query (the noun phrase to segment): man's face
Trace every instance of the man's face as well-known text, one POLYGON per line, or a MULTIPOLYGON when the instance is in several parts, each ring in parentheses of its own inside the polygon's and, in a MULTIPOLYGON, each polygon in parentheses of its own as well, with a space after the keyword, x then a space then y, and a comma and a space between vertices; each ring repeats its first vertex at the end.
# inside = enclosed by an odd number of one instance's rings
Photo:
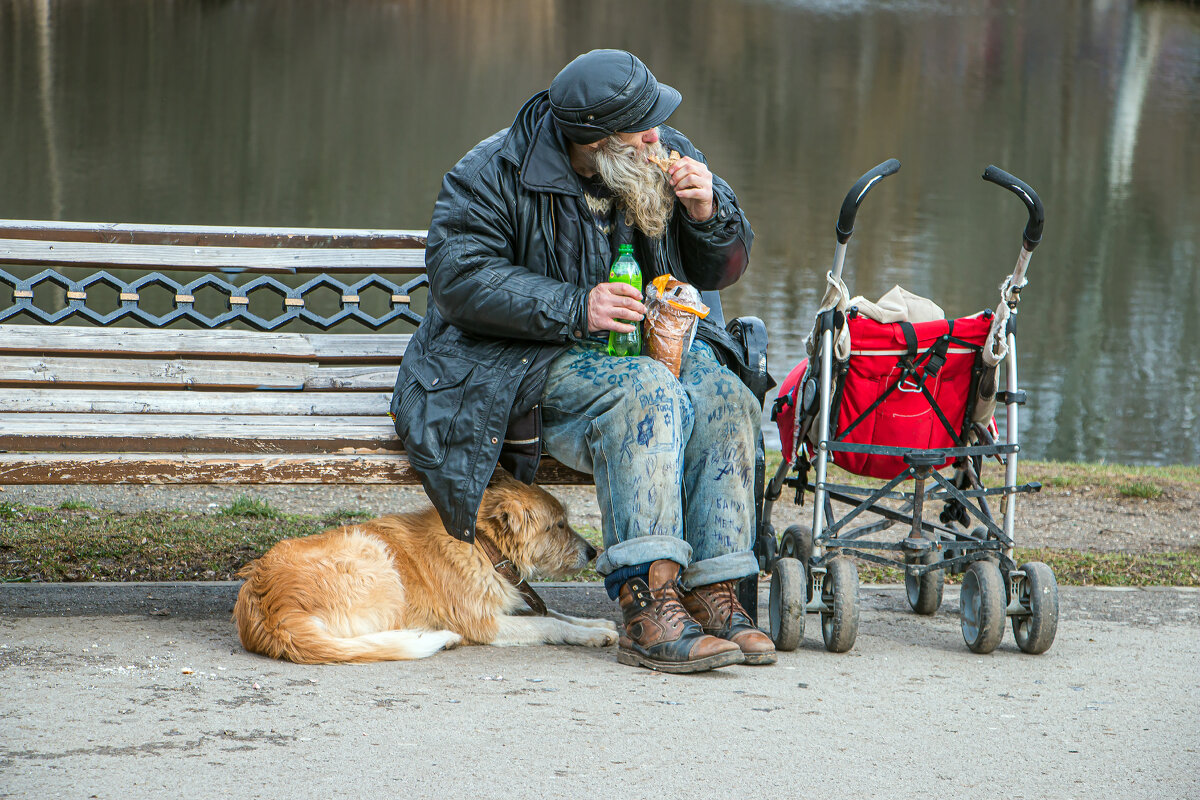
POLYGON ((636 148, 639 152, 644 150, 647 146, 655 144, 658 140, 658 130, 656 128, 645 131, 630 133, 618 133, 614 135, 625 145, 636 148))
POLYGON ((675 197, 662 171, 647 159, 647 155, 652 154, 660 158, 666 158, 656 129, 635 133, 615 134, 602 140, 588 150, 590 166, 619 199, 626 214, 626 221, 651 238, 662 237, 673 212, 675 197))

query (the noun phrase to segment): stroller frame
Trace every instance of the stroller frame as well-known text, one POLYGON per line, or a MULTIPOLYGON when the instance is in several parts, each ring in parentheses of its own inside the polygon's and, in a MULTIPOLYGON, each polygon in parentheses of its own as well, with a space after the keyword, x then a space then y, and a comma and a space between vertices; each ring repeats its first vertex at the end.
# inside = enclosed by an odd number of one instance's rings
MULTIPOLYGON (((1007 388, 994 394, 1006 411, 1006 440, 998 443, 978 421, 954 429, 921 378, 906 388, 903 376, 843 432, 845 436, 893 391, 921 391, 959 447, 919 449, 840 441, 832 435, 833 415, 849 360, 835 364, 834 331, 847 322, 836 307, 821 311, 816 322, 816 350, 801 383, 795 387, 796 445, 792 462, 785 460, 764 488, 759 538, 765 562, 772 566, 770 617, 772 635, 780 649, 793 649, 802 637, 804 613, 820 614, 826 649, 843 653, 852 647, 858 630, 857 568, 847 555, 904 570, 908 602, 918 613, 933 614, 941 603, 943 572, 965 572, 960 598, 963 636, 974 653, 992 652, 1001 640, 1005 618, 1011 618, 1018 647, 1029 653, 1042 653, 1051 646, 1058 623, 1057 585, 1050 568, 1040 562, 1016 565, 1014 540, 1016 495, 1041 490, 1038 483, 1017 484, 1019 408, 1027 397, 1019 388, 1016 353, 1017 309, 1030 257, 1041 238, 1045 212, 1035 191, 1024 182, 992 165, 981 177, 1016 193, 1030 214, 1014 271, 1002 286, 1002 301, 1007 307, 1005 371, 1007 388), (900 457, 906 468, 877 490, 829 482, 827 467, 832 454, 840 452, 900 457), (811 531, 791 526, 777 545, 769 515, 784 486, 795 488, 798 505, 809 492, 814 500, 811 531), (1003 487, 984 489, 980 476, 985 458, 994 458, 1005 465, 1003 487), (909 527, 908 537, 897 543, 865 538, 900 523, 909 527), (802 444, 806 427, 816 422, 815 458, 810 462, 802 444), (945 501, 938 524, 924 518, 927 501, 945 501), (850 527, 864 511, 883 517, 882 521, 850 527), (998 524, 987 498, 1000 496, 1003 520, 998 524), (956 475, 950 481, 937 470, 952 459, 956 475), (834 514, 832 500, 852 507, 841 517, 834 514), (878 505, 887 498, 904 502, 899 510, 878 505), (820 364, 814 395, 812 363, 820 364), (897 490, 909 478, 915 481, 911 491, 897 490), (969 428, 979 444, 963 443, 969 428), (972 520, 978 523, 969 533, 952 526, 969 527, 972 520), (815 467, 815 481, 808 481, 809 466, 815 467)), ((831 284, 839 284, 858 206, 877 182, 899 170, 900 162, 892 158, 864 174, 846 196, 839 216, 831 284)), ((979 382, 979 355, 964 418, 971 419, 979 382)), ((929 366, 933 346, 908 361, 929 366)))

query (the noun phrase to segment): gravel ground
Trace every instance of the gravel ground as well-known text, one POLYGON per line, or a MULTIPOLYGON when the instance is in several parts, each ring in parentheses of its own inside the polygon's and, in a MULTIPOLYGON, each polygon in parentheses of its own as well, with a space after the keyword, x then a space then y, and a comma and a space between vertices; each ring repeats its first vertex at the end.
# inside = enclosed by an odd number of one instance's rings
MULTIPOLYGON (((1072 490, 1046 488, 1039 494, 1021 496, 1018 501, 1017 546, 1066 548, 1084 551, 1124 551, 1141 552, 1178 551, 1200 546, 1200 490, 1173 488, 1154 500, 1111 497, 1096 489, 1072 490)), ((55 507, 67 499, 78 499, 96 508, 128 512, 151 509, 183 509, 191 511, 217 511, 242 494, 258 498, 287 513, 317 514, 336 509, 364 509, 377 514, 409 511, 428 503, 421 487, 369 486, 204 486, 0 486, 0 501, 55 507)), ((546 487, 568 507, 575 527, 600 529, 600 517, 593 487, 546 487)), ((811 506, 797 507, 786 493, 775 505, 771 520, 780 533, 791 523, 811 523, 811 506)))

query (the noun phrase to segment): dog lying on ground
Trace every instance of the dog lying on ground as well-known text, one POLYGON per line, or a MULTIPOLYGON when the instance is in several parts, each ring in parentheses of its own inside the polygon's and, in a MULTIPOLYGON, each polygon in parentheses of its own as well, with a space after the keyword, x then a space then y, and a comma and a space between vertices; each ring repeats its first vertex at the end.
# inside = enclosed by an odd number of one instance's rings
MULTIPOLYGON (((524 604, 516 588, 499 574, 478 543, 469 544, 448 536, 434 508, 419 512, 392 515, 302 538, 282 541, 238 573, 244 580, 233 613, 242 644, 252 652, 302 663, 368 662, 423 658, 461 643, 501 645, 564 644, 605 647, 617 643, 616 625, 611 621, 573 618, 550 610, 546 617, 515 614, 524 604)), ((597 552, 569 525, 564 507, 544 489, 521 483, 498 467, 482 500, 477 527, 488 535, 523 578, 560 578, 585 567, 597 552)))

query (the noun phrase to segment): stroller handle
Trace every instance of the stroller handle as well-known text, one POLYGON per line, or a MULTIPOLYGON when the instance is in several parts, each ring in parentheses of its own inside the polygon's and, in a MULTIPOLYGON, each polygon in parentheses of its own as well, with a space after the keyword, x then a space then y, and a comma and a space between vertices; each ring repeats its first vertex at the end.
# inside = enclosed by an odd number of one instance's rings
POLYGON ((1005 188, 1017 195, 1025 205, 1030 215, 1023 236, 1026 251, 1032 252, 1041 240, 1044 222, 1044 211, 1042 202, 1033 188, 1018 178, 993 165, 989 165, 983 173, 982 178, 1005 188))
POLYGON ((878 165, 861 176, 846 196, 842 204, 837 226, 837 239, 840 244, 845 244, 851 236, 858 207, 867 193, 877 181, 896 172, 900 169, 901 164, 897 159, 893 158, 878 165))

